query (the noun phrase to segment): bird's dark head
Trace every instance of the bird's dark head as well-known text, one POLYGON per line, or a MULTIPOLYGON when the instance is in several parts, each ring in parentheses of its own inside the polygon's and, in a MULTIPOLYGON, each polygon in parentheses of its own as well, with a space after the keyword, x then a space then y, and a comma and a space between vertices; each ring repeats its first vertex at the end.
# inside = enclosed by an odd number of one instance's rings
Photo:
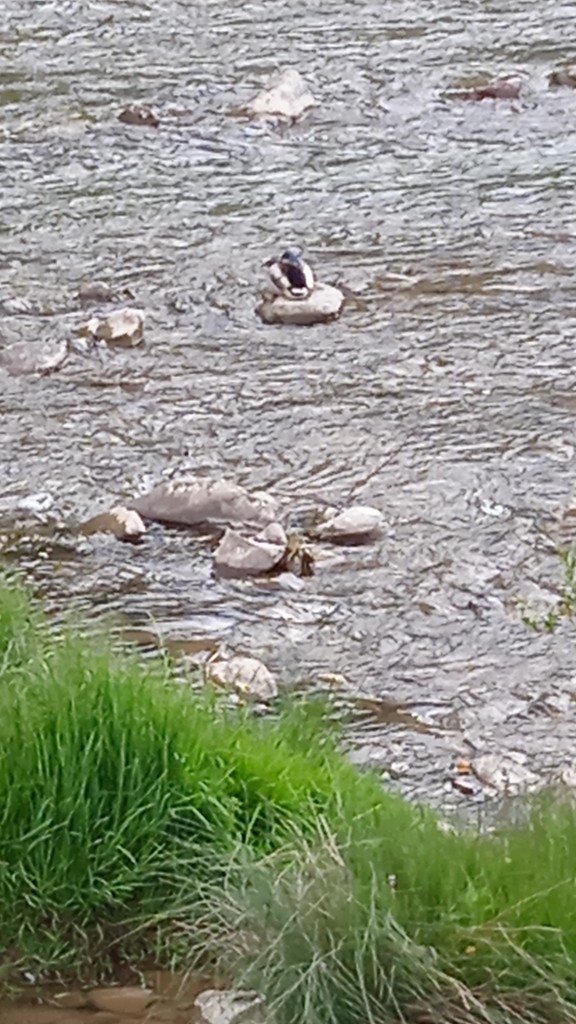
POLYGON ((282 263, 287 263, 293 265, 299 265, 301 261, 302 253, 301 249, 295 248, 289 248, 282 254, 281 259, 282 263))

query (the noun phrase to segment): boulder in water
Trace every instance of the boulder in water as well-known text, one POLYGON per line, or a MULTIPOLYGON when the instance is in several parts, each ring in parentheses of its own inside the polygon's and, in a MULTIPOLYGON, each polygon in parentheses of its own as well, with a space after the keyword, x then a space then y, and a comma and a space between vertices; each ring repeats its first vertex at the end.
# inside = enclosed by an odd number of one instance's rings
POLYGON ((192 526, 208 522, 217 523, 266 525, 275 521, 277 514, 277 502, 268 492, 256 491, 250 493, 242 487, 226 480, 209 478, 201 478, 190 475, 160 484, 147 493, 133 500, 130 506, 146 518, 157 521, 192 526))
POLYGON ((134 103, 127 106, 119 113, 118 120, 126 124, 138 126, 154 127, 155 129, 160 123, 159 118, 151 107, 147 105, 134 103))
POLYGON ((234 689, 240 696, 254 699, 267 700, 276 696, 278 692, 278 687, 274 676, 262 661, 253 657, 237 655, 228 658, 210 662, 206 666, 206 674, 207 678, 226 688, 234 689))
POLYGON ((135 510, 126 508, 122 506, 115 506, 107 512, 100 514, 81 524, 79 529, 82 534, 90 536, 96 533, 111 533, 119 540, 127 542, 136 543, 140 541, 146 532, 145 526, 140 516, 135 510))
POLYGON ((319 539, 343 543, 361 543, 375 538, 381 533, 384 521, 383 514, 377 509, 371 506, 355 505, 341 511, 328 510, 324 519, 315 529, 314 533, 319 539))
POLYGON ((445 98, 456 100, 479 101, 486 99, 503 100, 518 99, 522 87, 518 80, 507 78, 492 78, 489 74, 482 73, 465 77, 457 81, 445 94, 445 98))
POLYGON ((283 562, 287 545, 287 536, 281 525, 273 522, 255 537, 245 537, 237 530, 227 528, 214 554, 214 561, 217 571, 224 575, 244 576, 249 575, 261 575, 271 572, 283 562))
POLYGON ((249 116, 292 121, 298 120, 315 105, 315 99, 298 70, 294 68, 288 68, 272 75, 263 89, 243 108, 239 112, 249 116))
POLYGON ((103 281, 95 280, 87 280, 81 282, 78 288, 78 297, 82 303, 105 303, 113 301, 114 295, 112 287, 103 281))
POLYGON ((267 324, 279 324, 309 326, 334 320, 340 315, 345 299, 344 294, 336 287, 325 284, 316 284, 309 296, 302 299, 296 299, 281 295, 264 294, 262 301, 255 310, 263 322, 267 324))
POLYGON ((45 375, 59 368, 69 355, 69 345, 67 339, 54 339, 45 341, 15 342, 0 349, 0 366, 14 376, 33 374, 45 375))
POLYGON ((79 328, 78 333, 84 336, 90 336, 97 340, 102 340, 110 346, 127 347, 133 347, 139 345, 143 340, 144 315, 142 311, 134 308, 127 307, 113 311, 107 315, 102 317, 94 316, 79 328))
POLYGON ((550 86, 555 87, 565 87, 576 88, 576 63, 564 65, 555 69, 550 73, 548 81, 550 86))

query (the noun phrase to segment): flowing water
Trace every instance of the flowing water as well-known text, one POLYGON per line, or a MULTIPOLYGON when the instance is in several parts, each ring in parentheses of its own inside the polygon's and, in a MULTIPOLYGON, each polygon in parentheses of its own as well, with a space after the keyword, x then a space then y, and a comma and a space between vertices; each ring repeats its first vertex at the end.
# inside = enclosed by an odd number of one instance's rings
POLYGON ((0 297, 5 340, 63 337, 87 317, 75 296, 81 280, 103 278, 131 291, 148 314, 145 348, 74 357, 50 377, 2 377, 0 400, 0 548, 29 573, 54 610, 75 602, 96 616, 108 608, 127 626, 154 626, 170 637, 211 637, 260 656, 288 682, 339 672, 362 697, 356 731, 358 757, 388 769, 403 791, 435 801, 466 802, 450 785, 453 760, 473 747, 482 752, 520 751, 541 778, 551 778, 574 752, 576 640, 569 622, 552 635, 531 632, 521 621, 521 601, 554 597, 562 575, 554 548, 571 540, 558 518, 574 490, 575 436, 576 91, 548 89, 547 73, 568 57, 575 6, 545 0, 340 2, 178 0, 4 0, 0 25, 0 297), (317 574, 296 590, 272 583, 215 580, 206 537, 153 527, 141 548, 75 537, 74 525, 179 468, 224 475, 245 485, 270 488, 286 502, 295 529, 313 507, 357 501, 381 507, 389 524, 381 540, 367 547, 321 549, 317 574), (308 329, 262 326, 253 313, 266 259, 288 242, 302 243, 321 280, 345 284, 354 295, 339 323, 308 329), (298 66, 318 100, 314 113, 298 126, 272 126, 227 116, 230 108, 252 96, 276 67, 298 66), (442 93, 459 77, 479 70, 517 75, 523 84, 520 100, 475 103, 445 100, 442 93), (116 115, 132 100, 154 104, 162 121, 157 130, 122 125, 116 115))

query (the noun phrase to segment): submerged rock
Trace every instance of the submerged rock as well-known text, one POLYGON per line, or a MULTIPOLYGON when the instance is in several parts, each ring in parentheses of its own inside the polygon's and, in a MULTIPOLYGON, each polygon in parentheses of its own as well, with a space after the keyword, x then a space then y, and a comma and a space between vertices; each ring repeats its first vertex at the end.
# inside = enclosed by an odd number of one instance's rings
POLYGON ((122 506, 115 506, 107 512, 100 514, 81 524, 79 531, 86 536, 90 536, 96 533, 112 533, 118 540, 134 543, 139 542, 147 531, 139 514, 135 510, 126 508, 122 506))
POLYGON ((303 299, 296 299, 269 293, 264 294, 262 302, 257 306, 256 311, 263 322, 267 324, 279 324, 309 326, 334 320, 340 315, 345 299, 344 294, 336 287, 325 284, 316 284, 310 295, 303 299))
POLYGON ((160 122, 158 117, 154 111, 150 106, 143 104, 130 104, 121 111, 118 116, 118 120, 126 124, 140 126, 152 127, 157 128, 160 122))
POLYGON ((154 997, 153 990, 131 986, 108 987, 91 989, 87 996, 87 1002, 94 1009, 98 1011, 106 1011, 107 1013, 137 1015, 143 1013, 154 997))
POLYGON ((55 339, 45 341, 15 342, 0 349, 0 366, 12 375, 47 374, 59 368, 65 361, 69 354, 69 345, 67 339, 55 339))
POLYGON ((498 99, 509 100, 518 98, 521 90, 521 85, 519 81, 505 77, 495 79, 487 74, 482 74, 467 76, 454 83, 453 87, 444 94, 447 99, 478 101, 486 99, 498 99))
POLYGON ((249 492, 243 487, 222 479, 200 478, 190 475, 163 483, 131 502, 131 506, 143 516, 152 520, 192 526, 207 522, 238 524, 245 523, 263 526, 273 522, 277 518, 278 504, 271 494, 261 491, 249 492))
POLYGON ((550 86, 555 87, 565 87, 576 88, 576 64, 572 63, 556 68, 550 73, 548 81, 550 86))
POLYGON ((271 523, 256 537, 248 538, 232 528, 226 530, 214 554, 214 562, 217 569, 221 574, 242 575, 258 575, 270 572, 282 562, 286 551, 287 539, 286 533, 279 523, 271 523))
POLYGON ((315 99, 298 70, 289 68, 272 75, 263 89, 243 108, 239 112, 250 116, 294 121, 300 118, 315 105, 315 99))
POLYGON ((229 658, 210 662, 206 666, 206 677, 221 686, 233 689, 241 696, 264 700, 270 699, 276 696, 278 692, 276 679, 263 662, 256 658, 248 656, 236 655, 229 658))
POLYGON ((511 751, 503 754, 483 754, 473 758, 472 767, 477 778, 484 784, 502 793, 513 794, 520 792, 534 791, 543 785, 544 781, 527 766, 528 757, 524 752, 511 751))
POLYGON ((102 317, 95 316, 80 327, 78 333, 84 336, 90 336, 97 340, 103 340, 107 345, 123 347, 133 347, 139 345, 143 339, 144 315, 142 311, 134 308, 127 307, 112 312, 102 317))
POLYGON ((308 548, 304 546, 300 537, 294 533, 287 536, 282 526, 277 523, 271 523, 256 536, 247 537, 238 530, 228 528, 221 539, 214 555, 215 567, 220 574, 235 576, 262 575, 271 573, 298 574, 304 578, 314 575, 314 557, 308 548))
POLYGON ((255 992, 208 989, 199 994, 195 1001, 195 1007, 201 1011, 201 1024, 264 1024, 264 1003, 261 996, 255 992))
POLYGON ((114 295, 113 291, 110 285, 102 281, 95 280, 93 281, 82 281, 78 288, 78 297, 82 303, 104 303, 113 301, 114 295))
POLYGON ((331 509, 327 511, 325 519, 316 526, 314 533, 319 539, 337 542, 359 542, 368 541, 376 537, 381 533, 384 522, 383 514, 377 509, 371 506, 356 505, 339 512, 331 509))

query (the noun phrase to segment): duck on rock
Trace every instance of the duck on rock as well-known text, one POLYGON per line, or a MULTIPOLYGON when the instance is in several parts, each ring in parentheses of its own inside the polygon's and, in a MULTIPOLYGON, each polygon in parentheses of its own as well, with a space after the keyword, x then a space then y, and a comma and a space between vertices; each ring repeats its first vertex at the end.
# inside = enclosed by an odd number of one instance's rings
POLYGON ((289 248, 278 258, 274 257, 266 261, 265 265, 269 270, 270 279, 278 293, 284 297, 302 300, 309 297, 315 287, 315 279, 311 267, 303 260, 301 249, 289 248))

